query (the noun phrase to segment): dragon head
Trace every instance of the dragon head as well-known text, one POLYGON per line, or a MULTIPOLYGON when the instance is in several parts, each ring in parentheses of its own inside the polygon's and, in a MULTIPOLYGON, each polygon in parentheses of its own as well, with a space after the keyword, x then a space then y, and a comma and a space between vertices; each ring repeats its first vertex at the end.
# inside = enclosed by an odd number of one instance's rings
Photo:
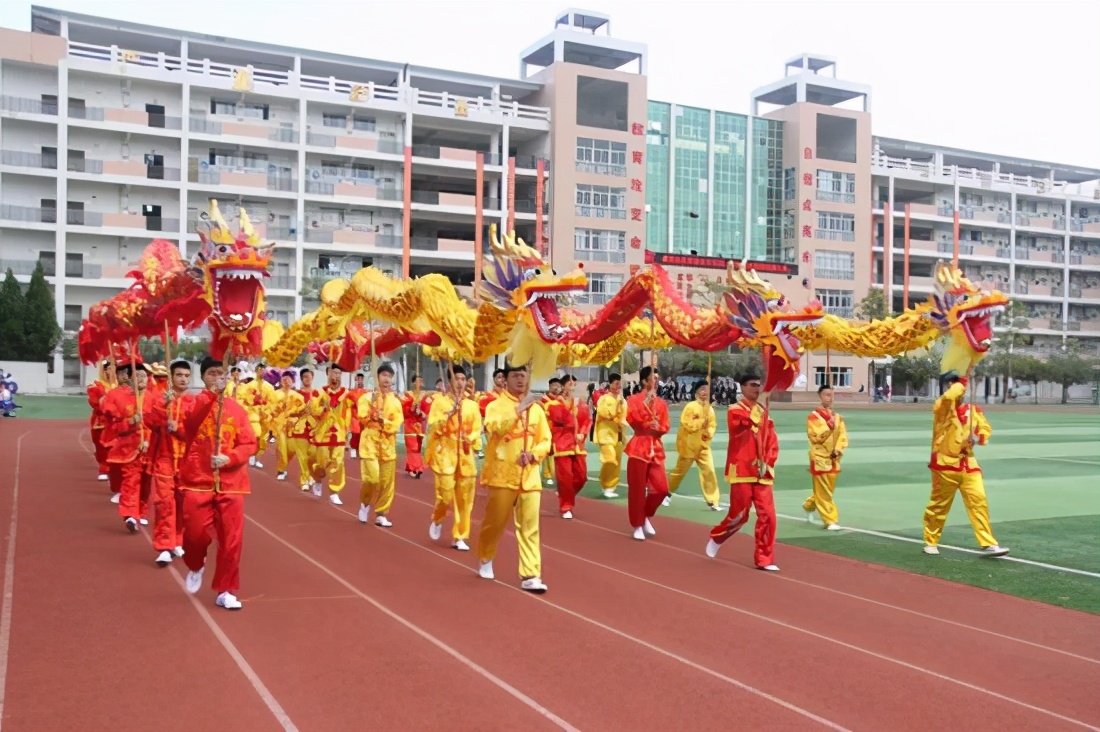
POLYGON ((212 199, 209 212, 203 214, 199 234, 201 246, 192 261, 191 274, 203 284, 203 298, 211 308, 210 324, 216 339, 254 346, 251 352, 257 352, 264 324, 263 317, 265 306, 263 278, 270 276, 268 270, 271 265, 274 243, 263 246, 244 209, 240 209, 240 225, 238 233, 233 234, 219 211, 217 201, 212 199))
POLYGON ((515 310, 531 331, 536 332, 541 340, 549 344, 560 342, 570 331, 563 325, 558 306, 560 301, 587 291, 587 278, 580 268, 561 276, 557 275, 545 262, 537 252, 512 234, 506 235, 503 242, 498 241, 495 225, 490 225, 490 248, 493 255, 491 266, 484 272, 481 290, 477 293, 481 300, 491 303, 504 310, 515 310))
POLYGON ((941 360, 941 372, 955 371, 960 374, 965 374, 983 358, 988 351, 993 339, 992 317, 1003 312, 1008 303, 1008 298, 999 291, 985 291, 970 281, 956 266, 939 261, 934 270, 935 291, 931 298, 931 307, 925 315, 943 332, 949 335, 949 341, 941 360))
POLYGON ((732 288, 722 295, 729 323, 743 332, 739 342, 744 345, 759 345, 767 355, 765 386, 765 392, 789 389, 799 372, 799 364, 804 349, 799 338, 791 329, 814 325, 822 320, 824 314, 821 304, 815 301, 801 310, 795 309, 784 296, 756 273, 746 268, 747 261, 738 266, 732 261, 727 264, 727 282, 732 288))

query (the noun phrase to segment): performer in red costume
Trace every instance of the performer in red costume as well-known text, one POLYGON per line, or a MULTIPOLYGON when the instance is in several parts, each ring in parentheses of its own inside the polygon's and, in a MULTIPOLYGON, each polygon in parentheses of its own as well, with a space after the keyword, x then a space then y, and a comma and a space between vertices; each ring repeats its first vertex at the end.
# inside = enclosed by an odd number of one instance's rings
POLYGON ((419 479, 424 469, 422 455, 426 413, 421 412, 423 381, 419 375, 413 374, 409 381, 409 387, 401 399, 403 418, 404 439, 406 451, 406 459, 404 469, 407 476, 419 479))
POLYGON ((177 435, 169 431, 168 424, 179 425, 191 410, 194 396, 187 391, 191 381, 191 366, 187 360, 177 360, 170 365, 170 389, 162 398, 150 399, 146 408, 147 424, 154 429, 149 472, 152 480, 155 516, 153 538, 153 547, 157 554, 155 561, 158 566, 167 567, 175 557, 183 556, 183 496, 179 488, 179 471, 187 446, 177 435))
POLYGON ((551 428, 554 462, 558 488, 559 510, 563 519, 571 519, 576 497, 587 481, 587 466, 585 442, 591 423, 591 414, 587 405, 574 394, 577 381, 572 375, 561 376, 562 394, 549 404, 548 414, 551 428))
POLYGON ((226 372, 222 362, 206 356, 199 370, 206 390, 196 396, 182 424, 170 422, 169 429, 181 437, 188 446, 180 469, 180 487, 183 492, 184 538, 184 562, 190 571, 186 578, 186 590, 193 595, 202 588, 206 556, 213 532, 218 544, 212 588, 217 595, 216 606, 238 611, 243 605, 235 595, 239 588, 239 569, 243 542, 244 496, 251 492, 247 458, 255 454, 257 443, 247 412, 231 397, 225 396, 226 372))
POLYGON ((774 469, 778 456, 778 441, 773 424, 765 408, 758 403, 763 381, 758 375, 750 374, 739 379, 743 399, 727 410, 729 439, 726 469, 726 476, 731 485, 729 512, 722 522, 711 530, 705 553, 712 558, 716 557, 722 544, 748 521, 750 505, 755 508, 757 516, 755 531, 755 564, 758 569, 769 571, 779 571, 774 562, 776 519, 773 496, 774 469))
MULTIPOLYGON (((116 378, 114 362, 108 358, 101 363, 99 378, 88 387, 87 394, 91 413, 89 422, 91 437, 95 450, 95 456, 98 466, 98 481, 109 481, 109 466, 107 462, 108 447, 104 443, 105 429, 107 422, 102 412, 103 401, 107 394, 116 384, 116 378)), ((119 499, 119 495, 115 486, 111 486, 112 496, 112 502, 117 503, 119 499)))
MULTIPOLYGON (((350 433, 349 448, 350 446, 350 457, 354 459, 358 458, 359 449, 361 437, 361 427, 357 410, 353 409, 350 433)), ((356 373, 353 378, 354 386, 349 391, 349 396, 352 400, 357 406, 360 397, 367 392, 365 385, 365 375, 362 373, 356 373)))
POLYGON ((643 390, 628 399, 626 421, 635 432, 622 451, 627 455, 628 513, 635 540, 643 541, 656 533, 650 521, 669 493, 665 463, 665 453, 661 440, 670 428, 670 419, 666 402, 656 395, 659 373, 651 365, 641 368, 639 381, 643 390))
POLYGON ((107 461, 113 486, 119 489, 118 511, 130 533, 137 532, 139 523, 145 526, 151 483, 146 469, 151 433, 143 418, 145 403, 149 397, 147 391, 148 373, 143 362, 121 364, 117 368, 119 385, 108 393, 103 401, 103 414, 107 424, 105 435, 108 450, 107 461))

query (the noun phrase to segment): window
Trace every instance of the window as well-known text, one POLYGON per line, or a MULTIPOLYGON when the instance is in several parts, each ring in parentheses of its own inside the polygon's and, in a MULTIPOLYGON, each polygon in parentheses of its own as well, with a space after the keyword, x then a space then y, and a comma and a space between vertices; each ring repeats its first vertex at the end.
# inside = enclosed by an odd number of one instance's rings
POLYGON ((249 169, 267 172, 268 154, 254 152, 212 148, 209 152, 208 161, 211 166, 224 167, 238 169, 249 169))
MULTIPOLYGON (((852 382, 852 367, 831 366, 828 370, 828 384, 835 388, 851 388, 852 382)), ((815 386, 820 387, 826 383, 826 367, 819 366, 815 368, 815 386)))
POLYGON ((323 115, 323 126, 325 127, 345 129, 347 120, 345 115, 336 113, 324 112, 323 115))
POLYGON ((65 274, 67 277, 82 278, 84 273, 83 253, 76 252, 76 253, 67 252, 65 256, 66 257, 65 268, 65 274))
POLYGON ((816 156, 820 159, 851 163, 857 162, 856 146, 857 128, 855 119, 825 114, 818 114, 816 127, 817 149, 816 156))
POLYGON ((607 303, 613 295, 621 289, 624 276, 600 273, 588 274, 588 294, 579 296, 577 300, 578 304, 602 305, 607 303))
POLYGON ((829 250, 816 250, 814 264, 815 265, 814 274, 815 278, 842 280, 854 280, 855 253, 829 250))
POLYGON ((72 305, 66 304, 64 307, 64 322, 63 329, 67 331, 78 331, 82 324, 82 305, 72 305))
POLYGON ((354 130, 372 132, 376 130, 376 120, 374 117, 370 117, 355 115, 352 119, 352 126, 354 130))
POLYGON ((626 219, 626 187, 620 187, 614 188, 606 186, 578 184, 576 191, 576 215, 580 216, 600 218, 626 219))
POLYGON ((578 260, 614 263, 625 263, 626 232, 618 231, 587 229, 575 229, 575 255, 578 260))
POLYGON ((322 176, 327 177, 344 179, 369 180, 375 179, 375 166, 364 163, 353 163, 349 166, 339 161, 331 161, 321 160, 322 176))
POLYGON ((853 317, 854 302, 854 292, 850 290, 828 289, 816 289, 816 298, 821 302, 825 312, 844 318, 849 318, 853 317))
POLYGON ((242 117, 269 120, 269 105, 245 102, 216 100, 212 98, 210 102, 210 114, 242 117))
POLYGON ((793 166, 783 170, 784 192, 784 200, 788 201, 796 199, 796 170, 793 166))
POLYGON ((818 227, 815 233, 815 238, 842 241, 855 241, 855 236, 854 232, 855 218, 853 214, 818 211, 818 227))
POLYGON ((576 121, 577 125, 626 132, 628 128, 628 108, 629 88, 627 83, 623 82, 582 76, 577 76, 576 121))
POLYGON ((626 144, 590 138, 577 138, 576 161, 576 170, 586 172, 624 177, 626 173, 626 144))
POLYGON ((855 175, 851 173, 842 173, 834 171, 818 169, 817 174, 817 200, 845 203, 855 203, 855 175))

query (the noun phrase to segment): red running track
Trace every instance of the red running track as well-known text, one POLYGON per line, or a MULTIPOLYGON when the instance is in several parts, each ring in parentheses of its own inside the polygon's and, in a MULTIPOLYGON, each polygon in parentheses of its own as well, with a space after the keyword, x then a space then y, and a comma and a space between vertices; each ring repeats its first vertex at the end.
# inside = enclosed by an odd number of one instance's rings
POLYGON ((299 493, 295 481, 277 482, 270 467, 255 472, 247 509, 240 613, 215 608, 208 587, 193 598, 183 593, 178 567, 158 570, 148 538, 125 532, 104 483, 96 483, 84 424, 19 421, 0 440, 0 525, 10 529, 3 545, 6 596, 0 621, 1 731, 80 729, 193 731, 197 720, 241 730, 444 729, 708 730, 734 721, 737 729, 927 730, 944 727, 1013 730, 1100 730, 1100 618, 789 546, 780 547, 781 574, 752 571, 750 537, 735 536, 716 561, 704 557, 705 527, 657 516, 658 535, 643 544, 631 540, 621 506, 582 499, 573 522, 559 520, 548 492, 542 522, 544 577, 551 591, 537 598, 517 589, 515 541, 506 536, 495 564, 497 582, 476 578, 476 556, 427 539, 431 483, 400 479, 391 530, 362 525, 354 518, 359 481, 350 478, 341 509, 299 493))

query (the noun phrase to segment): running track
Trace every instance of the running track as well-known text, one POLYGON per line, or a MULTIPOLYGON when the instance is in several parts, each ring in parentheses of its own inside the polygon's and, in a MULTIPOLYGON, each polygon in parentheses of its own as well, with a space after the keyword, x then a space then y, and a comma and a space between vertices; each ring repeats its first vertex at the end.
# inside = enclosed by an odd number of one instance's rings
POLYGON ((94 480, 86 423, 6 421, 0 442, 0 526, 4 526, 4 599, 0 627, 1 732, 56 730, 191 732, 205 718, 210 728, 248 730, 708 730, 716 726, 776 730, 925 730, 929 729, 1100 730, 1100 618, 789 546, 779 547, 780 575, 753 571, 749 537, 734 536, 716 561, 704 557, 705 527, 657 516, 657 535, 642 545, 630 538, 623 507, 582 499, 574 522, 559 521, 551 492, 544 496, 542 529, 544 578, 551 590, 539 598, 518 590, 514 538, 504 537, 493 584, 476 577, 476 556, 449 549, 449 524, 438 545, 427 539, 431 482, 400 479, 390 531, 356 522, 358 480, 350 475, 342 510, 299 493, 294 482, 277 482, 271 465, 254 473, 247 518, 240 613, 216 609, 208 587, 193 599, 182 591, 182 563, 158 570, 146 534, 127 535, 103 484, 94 480))

